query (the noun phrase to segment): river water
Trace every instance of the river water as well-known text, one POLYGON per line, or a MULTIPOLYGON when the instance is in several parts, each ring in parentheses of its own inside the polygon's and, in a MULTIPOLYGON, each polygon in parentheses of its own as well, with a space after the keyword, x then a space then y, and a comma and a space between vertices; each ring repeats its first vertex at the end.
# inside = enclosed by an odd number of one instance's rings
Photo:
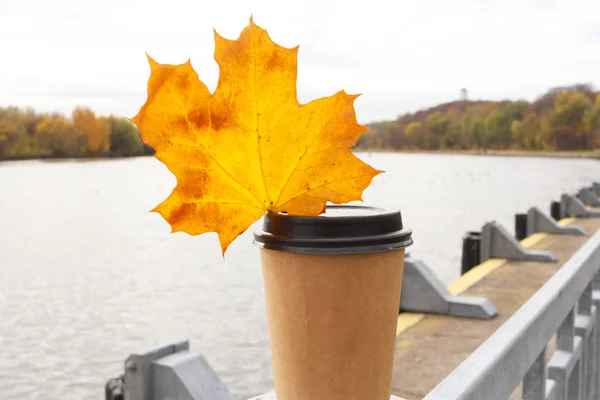
MULTIPOLYGON (((0 398, 5 399, 103 399, 104 381, 122 372, 122 361, 133 349, 178 338, 190 338, 192 349, 202 352, 239 400, 272 388, 269 349, 258 250, 252 246, 250 230, 232 244, 223 262, 215 233, 194 237, 181 233, 171 234, 168 224, 150 210, 168 195, 176 180, 163 165, 151 157, 125 160, 40 162, 35 161, 0 163, 0 368, 0 398)), ((413 228, 415 244, 409 251, 414 257, 422 258, 446 284, 459 276, 462 234, 470 230, 479 230, 484 223, 494 219, 513 231, 514 215, 536 205, 548 212, 550 202, 600 178, 600 162, 591 160, 411 154, 359 154, 374 166, 388 172, 376 178, 363 196, 367 204, 401 208, 406 226, 413 228)))

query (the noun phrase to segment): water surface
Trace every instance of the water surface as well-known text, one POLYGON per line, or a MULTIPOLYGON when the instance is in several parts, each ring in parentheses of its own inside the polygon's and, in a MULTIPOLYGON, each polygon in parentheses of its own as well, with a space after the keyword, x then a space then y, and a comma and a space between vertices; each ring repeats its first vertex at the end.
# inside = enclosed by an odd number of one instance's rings
MULTIPOLYGON (((103 399, 104 381, 122 372, 122 360, 135 348, 179 338, 190 338, 193 350, 202 351, 239 400, 272 388, 269 347, 258 251, 251 243, 251 231, 234 241, 223 261, 216 233, 193 237, 181 233, 171 234, 168 224, 149 210, 165 198, 175 184, 175 178, 154 157, 128 160, 0 163, 0 391, 2 399, 103 399)), ((363 159, 388 172, 376 178, 363 197, 369 205, 401 208, 406 226, 413 228, 415 243, 409 253, 424 260, 446 284, 459 276, 462 235, 468 230, 479 230, 486 221, 497 220, 513 232, 514 214, 535 205, 548 212, 550 201, 558 199, 563 192, 573 192, 595 180, 600 181, 600 162, 591 160, 415 154, 360 154, 363 159)))

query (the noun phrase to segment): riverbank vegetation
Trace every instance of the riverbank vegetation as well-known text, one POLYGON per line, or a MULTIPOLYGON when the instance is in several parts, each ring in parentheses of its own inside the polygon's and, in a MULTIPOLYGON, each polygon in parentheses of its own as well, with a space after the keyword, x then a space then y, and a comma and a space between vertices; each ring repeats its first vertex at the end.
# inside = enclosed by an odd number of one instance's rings
MULTIPOLYGON (((354 149, 370 151, 435 151, 489 154, 508 153, 533 154, 537 155, 562 153, 567 156, 588 155, 596 157, 600 154, 600 94, 587 84, 552 89, 534 101, 476 101, 464 100, 443 104, 410 114, 401 115, 395 121, 384 121, 368 124, 370 129, 362 135, 354 149)), ((39 158, 119 157, 137 156, 153 154, 153 149, 143 143, 137 127, 123 118, 114 116, 98 117, 88 108, 77 107, 69 118, 56 113, 51 114, 37 113, 33 110, 11 107, 0 107, 0 160, 39 158)))
POLYGON ((370 130, 361 136, 356 148, 363 150, 486 150, 565 151, 592 151, 600 148, 600 92, 594 91, 590 85, 575 85, 568 87, 554 88, 533 102, 520 101, 473 101, 465 100, 448 103, 414 113, 399 116, 395 121, 385 121, 369 124, 370 130))
POLYGON ((17 107, 0 107, 0 159, 59 158, 102 157, 123 157, 153 154, 153 150, 144 144, 137 128, 130 122, 120 117, 111 116, 105 117, 97 117, 92 110, 85 108, 76 108, 69 119, 59 114, 45 114, 37 113, 31 109, 21 109, 17 107))

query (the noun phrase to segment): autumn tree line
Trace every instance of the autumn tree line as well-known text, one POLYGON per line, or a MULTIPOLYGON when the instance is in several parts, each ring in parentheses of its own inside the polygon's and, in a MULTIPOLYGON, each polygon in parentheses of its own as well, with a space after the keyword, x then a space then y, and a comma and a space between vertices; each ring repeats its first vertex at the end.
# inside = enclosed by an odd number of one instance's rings
POLYGON ((111 116, 105 117, 98 117, 90 109, 78 107, 73 111, 70 120, 57 113, 49 114, 37 113, 31 109, 21 109, 17 107, 0 107, 0 159, 53 158, 76 157, 105 157, 109 156, 122 157, 153 154, 153 150, 144 144, 137 127, 123 118, 111 116))
POLYGON ((592 150, 600 148, 600 93, 594 91, 590 85, 576 85, 568 87, 554 88, 533 102, 521 101, 457 101, 414 113, 399 116, 395 121, 386 121, 370 124, 370 130, 363 134, 357 143, 358 149, 419 150, 480 150, 485 149, 546 150, 551 151, 572 150, 592 150))
MULTIPOLYGON (((359 150, 379 149, 392 150, 480 150, 484 149, 547 150, 551 151, 570 150, 591 150, 600 149, 600 94, 587 84, 552 89, 534 101, 459 101, 443 104, 411 114, 400 115, 395 121, 385 121, 369 124, 370 129, 361 136, 355 148, 359 150)), ((78 107, 72 112, 71 119, 59 114, 37 113, 33 110, 11 107, 0 107, 0 160, 36 158, 97 157, 123 157, 153 154, 153 149, 144 144, 137 127, 120 116, 97 117, 91 109, 78 107)))

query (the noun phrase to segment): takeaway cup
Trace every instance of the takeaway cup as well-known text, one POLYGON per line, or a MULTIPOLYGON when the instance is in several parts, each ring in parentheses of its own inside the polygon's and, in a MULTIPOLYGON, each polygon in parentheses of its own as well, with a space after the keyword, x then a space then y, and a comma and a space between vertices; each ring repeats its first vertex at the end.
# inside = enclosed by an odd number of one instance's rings
POLYGON ((278 400, 390 400, 396 326, 399 308, 405 248, 412 244, 411 231, 403 227, 400 211, 361 206, 327 206, 325 213, 317 217, 305 217, 271 213, 265 216, 262 228, 254 232, 254 243, 260 247, 276 395, 278 400))

